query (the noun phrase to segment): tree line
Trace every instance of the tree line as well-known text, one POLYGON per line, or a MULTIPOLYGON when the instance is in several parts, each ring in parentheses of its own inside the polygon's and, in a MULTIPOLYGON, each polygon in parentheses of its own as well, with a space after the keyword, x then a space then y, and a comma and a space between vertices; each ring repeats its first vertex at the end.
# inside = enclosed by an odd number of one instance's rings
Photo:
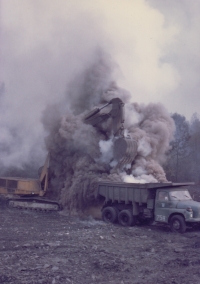
POLYGON ((165 163, 164 167, 168 181, 181 182, 192 181, 200 184, 200 121, 198 113, 194 113, 190 121, 187 121, 185 117, 175 112, 172 116, 176 126, 176 130, 175 132, 174 139, 171 143, 171 149, 168 151, 166 165, 165 163))

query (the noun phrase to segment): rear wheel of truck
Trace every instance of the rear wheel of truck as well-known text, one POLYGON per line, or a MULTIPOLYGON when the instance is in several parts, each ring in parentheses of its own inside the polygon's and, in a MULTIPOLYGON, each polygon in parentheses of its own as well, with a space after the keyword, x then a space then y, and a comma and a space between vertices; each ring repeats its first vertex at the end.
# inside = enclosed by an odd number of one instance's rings
POLYGON ((117 222, 118 214, 117 215, 117 210, 115 208, 111 207, 105 207, 102 212, 102 217, 103 221, 105 221, 107 223, 113 223, 117 222))
POLYGON ((133 216, 131 211, 129 210, 123 210, 119 213, 118 218, 119 224, 121 224, 123 226, 130 226, 135 225, 136 221, 134 216, 133 216))
POLYGON ((179 215, 174 215, 170 220, 170 228, 172 232, 179 233, 184 233, 186 230, 186 226, 185 221, 183 217, 179 215))

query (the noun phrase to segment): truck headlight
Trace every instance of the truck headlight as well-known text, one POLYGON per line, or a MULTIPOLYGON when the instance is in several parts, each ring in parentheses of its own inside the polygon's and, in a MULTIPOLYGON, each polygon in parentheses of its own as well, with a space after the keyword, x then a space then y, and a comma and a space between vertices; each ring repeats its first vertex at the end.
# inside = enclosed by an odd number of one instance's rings
POLYGON ((193 216, 193 211, 191 207, 189 207, 186 209, 190 214, 189 213, 191 219, 193 216))

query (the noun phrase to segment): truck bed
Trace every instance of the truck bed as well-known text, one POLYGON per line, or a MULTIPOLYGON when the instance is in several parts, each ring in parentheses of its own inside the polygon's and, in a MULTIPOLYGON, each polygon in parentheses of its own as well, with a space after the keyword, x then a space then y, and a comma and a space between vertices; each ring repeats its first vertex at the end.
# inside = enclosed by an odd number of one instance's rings
POLYGON ((161 188, 170 188, 175 187, 188 186, 195 183, 174 183, 170 182, 162 183, 135 183, 115 182, 99 182, 98 185, 97 196, 101 196, 105 197, 105 201, 108 202, 109 200, 113 203, 114 202, 125 202, 125 204, 127 204, 131 202, 138 202, 139 204, 146 203, 148 199, 153 199, 156 192, 156 189, 161 188))

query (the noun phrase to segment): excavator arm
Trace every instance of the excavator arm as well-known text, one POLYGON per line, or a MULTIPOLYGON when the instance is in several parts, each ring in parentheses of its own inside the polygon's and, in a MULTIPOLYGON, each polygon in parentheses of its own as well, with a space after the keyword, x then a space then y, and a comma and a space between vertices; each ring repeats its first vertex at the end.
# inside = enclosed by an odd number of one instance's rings
POLYGON ((117 98, 114 98, 108 103, 100 108, 96 108, 88 113, 84 118, 84 122, 93 126, 96 126, 104 122, 110 118, 112 118, 112 128, 113 136, 116 137, 123 137, 124 135, 124 129, 123 125, 124 121, 124 104, 121 99, 117 98), (100 111, 110 105, 112 105, 112 110, 108 113, 101 113, 100 111))
POLYGON ((124 137, 124 104, 122 100, 118 98, 114 98, 105 105, 99 108, 96 108, 88 113, 84 118, 84 122, 91 125, 95 127, 99 127, 102 123, 106 121, 110 118, 112 119, 112 129, 114 144, 114 158, 118 163, 116 168, 122 168, 124 165, 132 163, 137 153, 137 142, 129 137, 124 137), (101 113, 101 110, 105 108, 111 104, 111 110, 107 113, 101 113))

